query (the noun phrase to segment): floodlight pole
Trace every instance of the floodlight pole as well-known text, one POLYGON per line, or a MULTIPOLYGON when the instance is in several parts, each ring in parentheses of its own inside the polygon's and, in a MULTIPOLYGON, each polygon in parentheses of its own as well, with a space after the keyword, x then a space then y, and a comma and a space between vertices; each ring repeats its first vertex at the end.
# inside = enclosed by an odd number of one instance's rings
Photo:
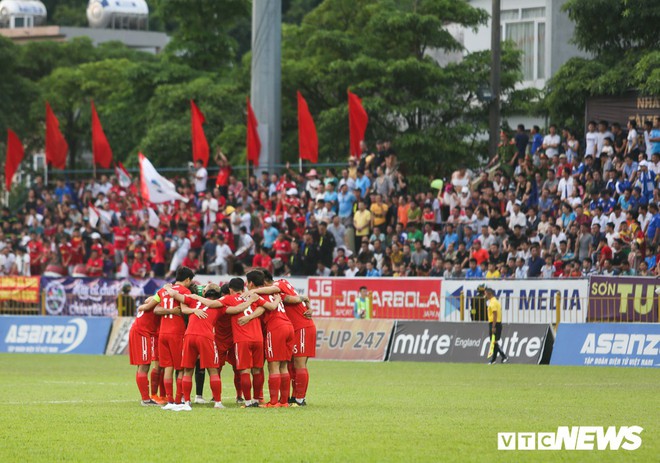
POLYGON ((255 115, 259 125, 258 130, 262 147, 259 157, 259 166, 256 170, 260 172, 264 171, 275 172, 275 165, 281 163, 280 145, 281 141, 281 47, 282 11, 281 0, 253 0, 252 19, 252 52, 251 75, 251 101, 255 115))
POLYGON ((491 70, 490 83, 492 98, 489 109, 489 148, 488 153, 490 160, 496 155, 499 141, 500 123, 500 86, 501 58, 501 39, 500 0, 492 0, 491 33, 491 70))

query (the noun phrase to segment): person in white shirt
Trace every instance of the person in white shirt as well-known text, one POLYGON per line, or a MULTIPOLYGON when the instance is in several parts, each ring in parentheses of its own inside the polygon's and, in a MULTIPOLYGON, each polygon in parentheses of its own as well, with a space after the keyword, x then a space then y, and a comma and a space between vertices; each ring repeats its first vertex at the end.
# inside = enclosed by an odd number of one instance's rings
POLYGON ((614 141, 614 136, 608 129, 608 122, 603 120, 598 123, 597 143, 597 147, 598 153, 602 153, 604 149, 605 145, 605 138, 609 138, 614 141))
POLYGON ((633 154, 639 151, 639 144, 637 128, 637 122, 634 120, 629 120, 627 124, 628 132, 626 150, 626 154, 633 154))
POLYGON ((613 212, 609 216, 609 222, 614 223, 614 231, 618 233, 621 223, 626 222, 626 215, 621 212, 621 206, 617 204, 614 208, 613 212))
POLYGON ((321 186, 321 182, 318 178, 318 174, 316 169, 312 169, 305 175, 306 179, 306 183, 305 190, 309 193, 310 197, 315 198, 318 194, 322 192, 321 186))
POLYGON ((512 231, 516 225, 520 225, 524 231, 527 225, 527 220, 525 214, 521 210, 521 206, 522 204, 520 200, 515 200, 509 220, 509 227, 512 231))
POLYGON ((585 135, 586 146, 585 151, 585 155, 590 154, 596 159, 600 157, 600 153, 597 149, 598 141, 598 136, 596 130, 596 124, 593 120, 588 123, 588 129, 585 135))
POLYGON ((172 242, 170 250, 173 251, 172 259, 169 270, 172 275, 176 272, 176 269, 180 266, 187 255, 191 247, 191 241, 187 238, 185 230, 178 230, 178 235, 172 242))
POLYGON ((525 265, 525 261, 522 257, 518 257, 516 261, 516 268, 514 274, 514 278, 517 279, 526 279, 528 275, 528 267, 529 266, 525 265))
POLYGON ((30 263, 30 257, 28 252, 23 247, 19 246, 16 250, 15 260, 13 266, 16 274, 22 276, 31 276, 30 263))
POLYGON ((559 181, 558 186, 558 191, 560 194, 560 200, 565 201, 572 197, 575 186, 573 177, 571 175, 571 169, 567 168, 563 168, 562 173, 562 177, 559 181))
POLYGON ((561 242, 563 241, 567 241, 567 238, 565 234, 561 229, 560 224, 556 224, 552 226, 551 246, 551 250, 558 250, 561 242))
POLYGON ((225 242, 224 238, 221 234, 218 238, 218 244, 216 245, 215 258, 212 264, 209 265, 209 268, 213 270, 216 275, 224 275, 228 273, 230 259, 233 258, 233 254, 229 246, 225 242))
POLYGON ((202 160, 197 160, 195 164, 197 169, 195 175, 195 191, 197 194, 205 192, 207 188, 208 172, 204 166, 202 160))
POLYGON ((201 206, 204 228, 203 230, 205 235, 211 230, 212 226, 216 221, 217 213, 219 209, 219 203, 217 199, 213 197, 210 191, 207 191, 204 199, 201 206))
MULTIPOLYGON (((647 160, 651 160, 652 154, 652 145, 650 141, 652 129, 653 129, 653 124, 651 120, 645 120, 644 123, 644 130, 643 134, 644 138, 645 150, 647 156, 647 160)), ((660 172, 660 170, 654 170, 654 172, 660 172)))
POLYGON ((423 239, 423 247, 427 249, 431 248, 431 242, 434 241, 438 244, 442 243, 441 242, 440 237, 437 231, 433 230, 430 224, 427 223, 425 226, 425 231, 423 239))
POLYGON ((353 258, 349 258, 347 263, 348 265, 347 269, 344 272, 346 277, 352 278, 353 277, 358 273, 359 269, 356 265, 354 260, 353 258))
POLYGON ((549 159, 558 154, 558 148, 561 143, 561 137, 556 133, 557 129, 553 123, 549 128, 549 133, 544 137, 542 147, 549 159))

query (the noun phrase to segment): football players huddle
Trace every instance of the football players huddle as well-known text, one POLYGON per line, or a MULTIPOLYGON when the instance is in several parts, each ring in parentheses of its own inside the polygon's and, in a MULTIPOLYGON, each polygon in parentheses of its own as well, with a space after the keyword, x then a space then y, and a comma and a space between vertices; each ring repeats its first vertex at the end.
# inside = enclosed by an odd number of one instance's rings
MULTIPOLYGON (((246 273, 247 289, 243 278, 233 278, 222 287, 212 283, 206 285, 200 295, 195 294, 194 272, 185 266, 176 270, 175 283, 166 285, 141 305, 129 334, 130 363, 137 366, 136 382, 141 395, 141 404, 145 406, 161 406, 164 410, 191 411, 192 377, 196 367, 208 373, 215 408, 224 408, 221 399, 222 386, 220 374, 225 361, 233 366, 237 401, 244 408, 271 408, 304 406, 309 379, 307 368, 308 359, 315 356, 316 332, 307 297, 298 295, 290 283, 285 280, 274 281, 271 273, 263 268, 246 273), (263 368, 266 359, 268 363, 269 402, 265 402, 263 392, 265 378, 263 368), (149 379, 149 369, 153 363, 154 368, 149 379)), ((204 403, 200 396, 195 403, 204 403)))

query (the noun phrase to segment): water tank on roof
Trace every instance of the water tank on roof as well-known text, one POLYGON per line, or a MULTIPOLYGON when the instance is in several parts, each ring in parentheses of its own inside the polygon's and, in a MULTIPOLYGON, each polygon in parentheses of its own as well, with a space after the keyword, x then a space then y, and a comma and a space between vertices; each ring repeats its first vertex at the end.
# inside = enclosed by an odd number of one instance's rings
POLYGON ((90 0, 86 12, 90 27, 95 28, 130 29, 147 29, 149 9, 145 0, 90 0))
POLYGON ((46 22, 47 11, 45 6, 41 1, 33 0, 2 0, 0 3, 0 27, 5 28, 29 28, 46 22))

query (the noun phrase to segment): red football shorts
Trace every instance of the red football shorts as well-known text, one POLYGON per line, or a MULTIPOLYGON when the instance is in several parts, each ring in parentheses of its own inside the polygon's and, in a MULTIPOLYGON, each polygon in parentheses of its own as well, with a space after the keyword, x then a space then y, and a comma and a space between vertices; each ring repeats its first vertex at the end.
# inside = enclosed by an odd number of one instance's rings
POLYGON ((302 328, 294 331, 294 338, 293 357, 315 357, 316 349, 316 327, 311 325, 310 327, 302 328))
POLYGON ((159 361, 159 350, 158 346, 159 342, 159 337, 158 332, 155 337, 154 335, 154 340, 152 350, 151 348, 152 361, 157 362, 159 361))
POLYGON ((234 346, 233 342, 227 342, 227 340, 219 338, 216 335, 215 341, 218 349, 219 359, 219 364, 221 368, 225 363, 225 362, 229 363, 233 366, 235 365, 235 361, 234 346))
POLYGON ((235 348, 236 370, 244 370, 252 368, 263 368, 264 362, 264 347, 262 342, 240 342, 235 344, 235 348))
POLYGON ((290 361, 292 357, 294 345, 294 331, 292 325, 287 325, 283 324, 271 331, 267 331, 265 348, 266 358, 269 362, 273 361, 277 362, 290 361))
POLYGON ((175 370, 180 370, 182 367, 183 336, 174 334, 160 334, 158 341, 158 347, 159 367, 174 367, 175 370))
POLYGON ((203 336, 186 334, 183 340, 183 355, 182 364, 183 368, 195 368, 198 356, 200 360, 200 367, 204 369, 209 368, 219 368, 219 358, 217 348, 214 340, 203 336))
POLYGON ((131 365, 149 365, 152 361, 152 355, 155 348, 155 338, 150 336, 143 336, 138 334, 136 330, 132 329, 129 332, 129 356, 131 365))

